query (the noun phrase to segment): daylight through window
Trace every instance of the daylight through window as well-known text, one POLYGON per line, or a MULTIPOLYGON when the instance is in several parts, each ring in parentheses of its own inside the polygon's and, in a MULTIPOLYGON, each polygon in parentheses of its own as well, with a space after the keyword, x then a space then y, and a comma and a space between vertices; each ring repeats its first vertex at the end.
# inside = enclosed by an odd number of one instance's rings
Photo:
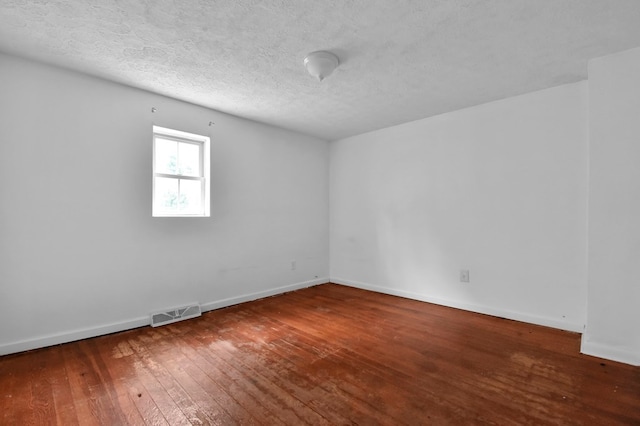
POLYGON ((208 137, 155 126, 153 127, 153 216, 186 216, 209 217, 209 141, 208 137))

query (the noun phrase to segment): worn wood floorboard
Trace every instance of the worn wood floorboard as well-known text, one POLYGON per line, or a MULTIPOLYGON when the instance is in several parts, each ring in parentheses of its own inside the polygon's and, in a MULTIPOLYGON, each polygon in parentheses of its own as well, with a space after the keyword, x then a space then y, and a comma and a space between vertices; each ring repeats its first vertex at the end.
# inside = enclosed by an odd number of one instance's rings
POLYGON ((202 317, 157 328, 148 327, 29 352, 0 357, 0 425, 332 425, 457 425, 461 424, 540 425, 640 425, 640 368, 579 354, 580 335, 332 284, 327 284, 206 313, 202 317))

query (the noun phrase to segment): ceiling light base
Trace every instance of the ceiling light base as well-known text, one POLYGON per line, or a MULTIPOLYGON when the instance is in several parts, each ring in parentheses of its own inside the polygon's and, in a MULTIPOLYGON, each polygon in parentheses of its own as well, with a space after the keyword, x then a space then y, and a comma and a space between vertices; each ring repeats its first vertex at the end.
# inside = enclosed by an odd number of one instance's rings
POLYGON ((315 77, 320 81, 321 81, 330 75, 339 64, 339 60, 337 56, 330 52, 324 51, 317 51, 308 54, 304 60, 304 64, 309 74, 315 77))

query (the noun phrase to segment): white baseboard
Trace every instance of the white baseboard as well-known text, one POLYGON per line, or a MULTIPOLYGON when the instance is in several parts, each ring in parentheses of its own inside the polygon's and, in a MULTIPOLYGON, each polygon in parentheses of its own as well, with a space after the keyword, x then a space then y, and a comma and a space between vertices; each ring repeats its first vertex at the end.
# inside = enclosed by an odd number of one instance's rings
MULTIPOLYGON (((120 322, 80 329, 38 337, 0 345, 0 356, 46 347, 99 336, 150 325, 150 314, 144 316, 120 322)), ((267 297, 295 290, 309 287, 329 282, 329 278, 319 278, 313 280, 302 282, 236 297, 206 303, 201 305, 202 311, 207 311, 267 297)))
POLYGON ((4 355, 36 349, 84 339, 149 325, 150 319, 149 315, 121 322, 107 324, 95 327, 79 329, 62 333, 58 333, 26 340, 0 345, 0 355, 4 355))
POLYGON ((329 278, 320 278, 303 282, 302 282, 254 293, 239 296, 206 303, 201 305, 201 308, 203 312, 222 308, 246 302, 260 299, 288 292, 329 282, 329 278))
POLYGON ((571 323, 524 313, 510 311, 482 305, 472 304, 433 297, 427 295, 405 291, 387 287, 378 286, 352 280, 335 277, 331 277, 331 282, 335 283, 377 292, 406 298, 469 311, 528 323, 550 327, 563 330, 581 333, 584 331, 584 325, 571 323))
POLYGON ((582 338, 580 350, 582 354, 593 356, 636 366, 640 366, 640 354, 629 349, 616 347, 596 342, 590 341, 589 336, 585 333, 582 338))

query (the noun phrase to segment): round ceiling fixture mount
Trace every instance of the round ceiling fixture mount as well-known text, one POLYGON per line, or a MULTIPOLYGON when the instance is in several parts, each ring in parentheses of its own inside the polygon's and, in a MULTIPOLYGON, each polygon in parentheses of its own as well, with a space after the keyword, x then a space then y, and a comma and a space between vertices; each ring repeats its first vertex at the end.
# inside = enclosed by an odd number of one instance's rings
POLYGON ((307 55, 304 60, 304 64, 309 74, 315 77, 320 81, 329 76, 339 64, 339 58, 334 54, 327 51, 315 51, 307 55))

